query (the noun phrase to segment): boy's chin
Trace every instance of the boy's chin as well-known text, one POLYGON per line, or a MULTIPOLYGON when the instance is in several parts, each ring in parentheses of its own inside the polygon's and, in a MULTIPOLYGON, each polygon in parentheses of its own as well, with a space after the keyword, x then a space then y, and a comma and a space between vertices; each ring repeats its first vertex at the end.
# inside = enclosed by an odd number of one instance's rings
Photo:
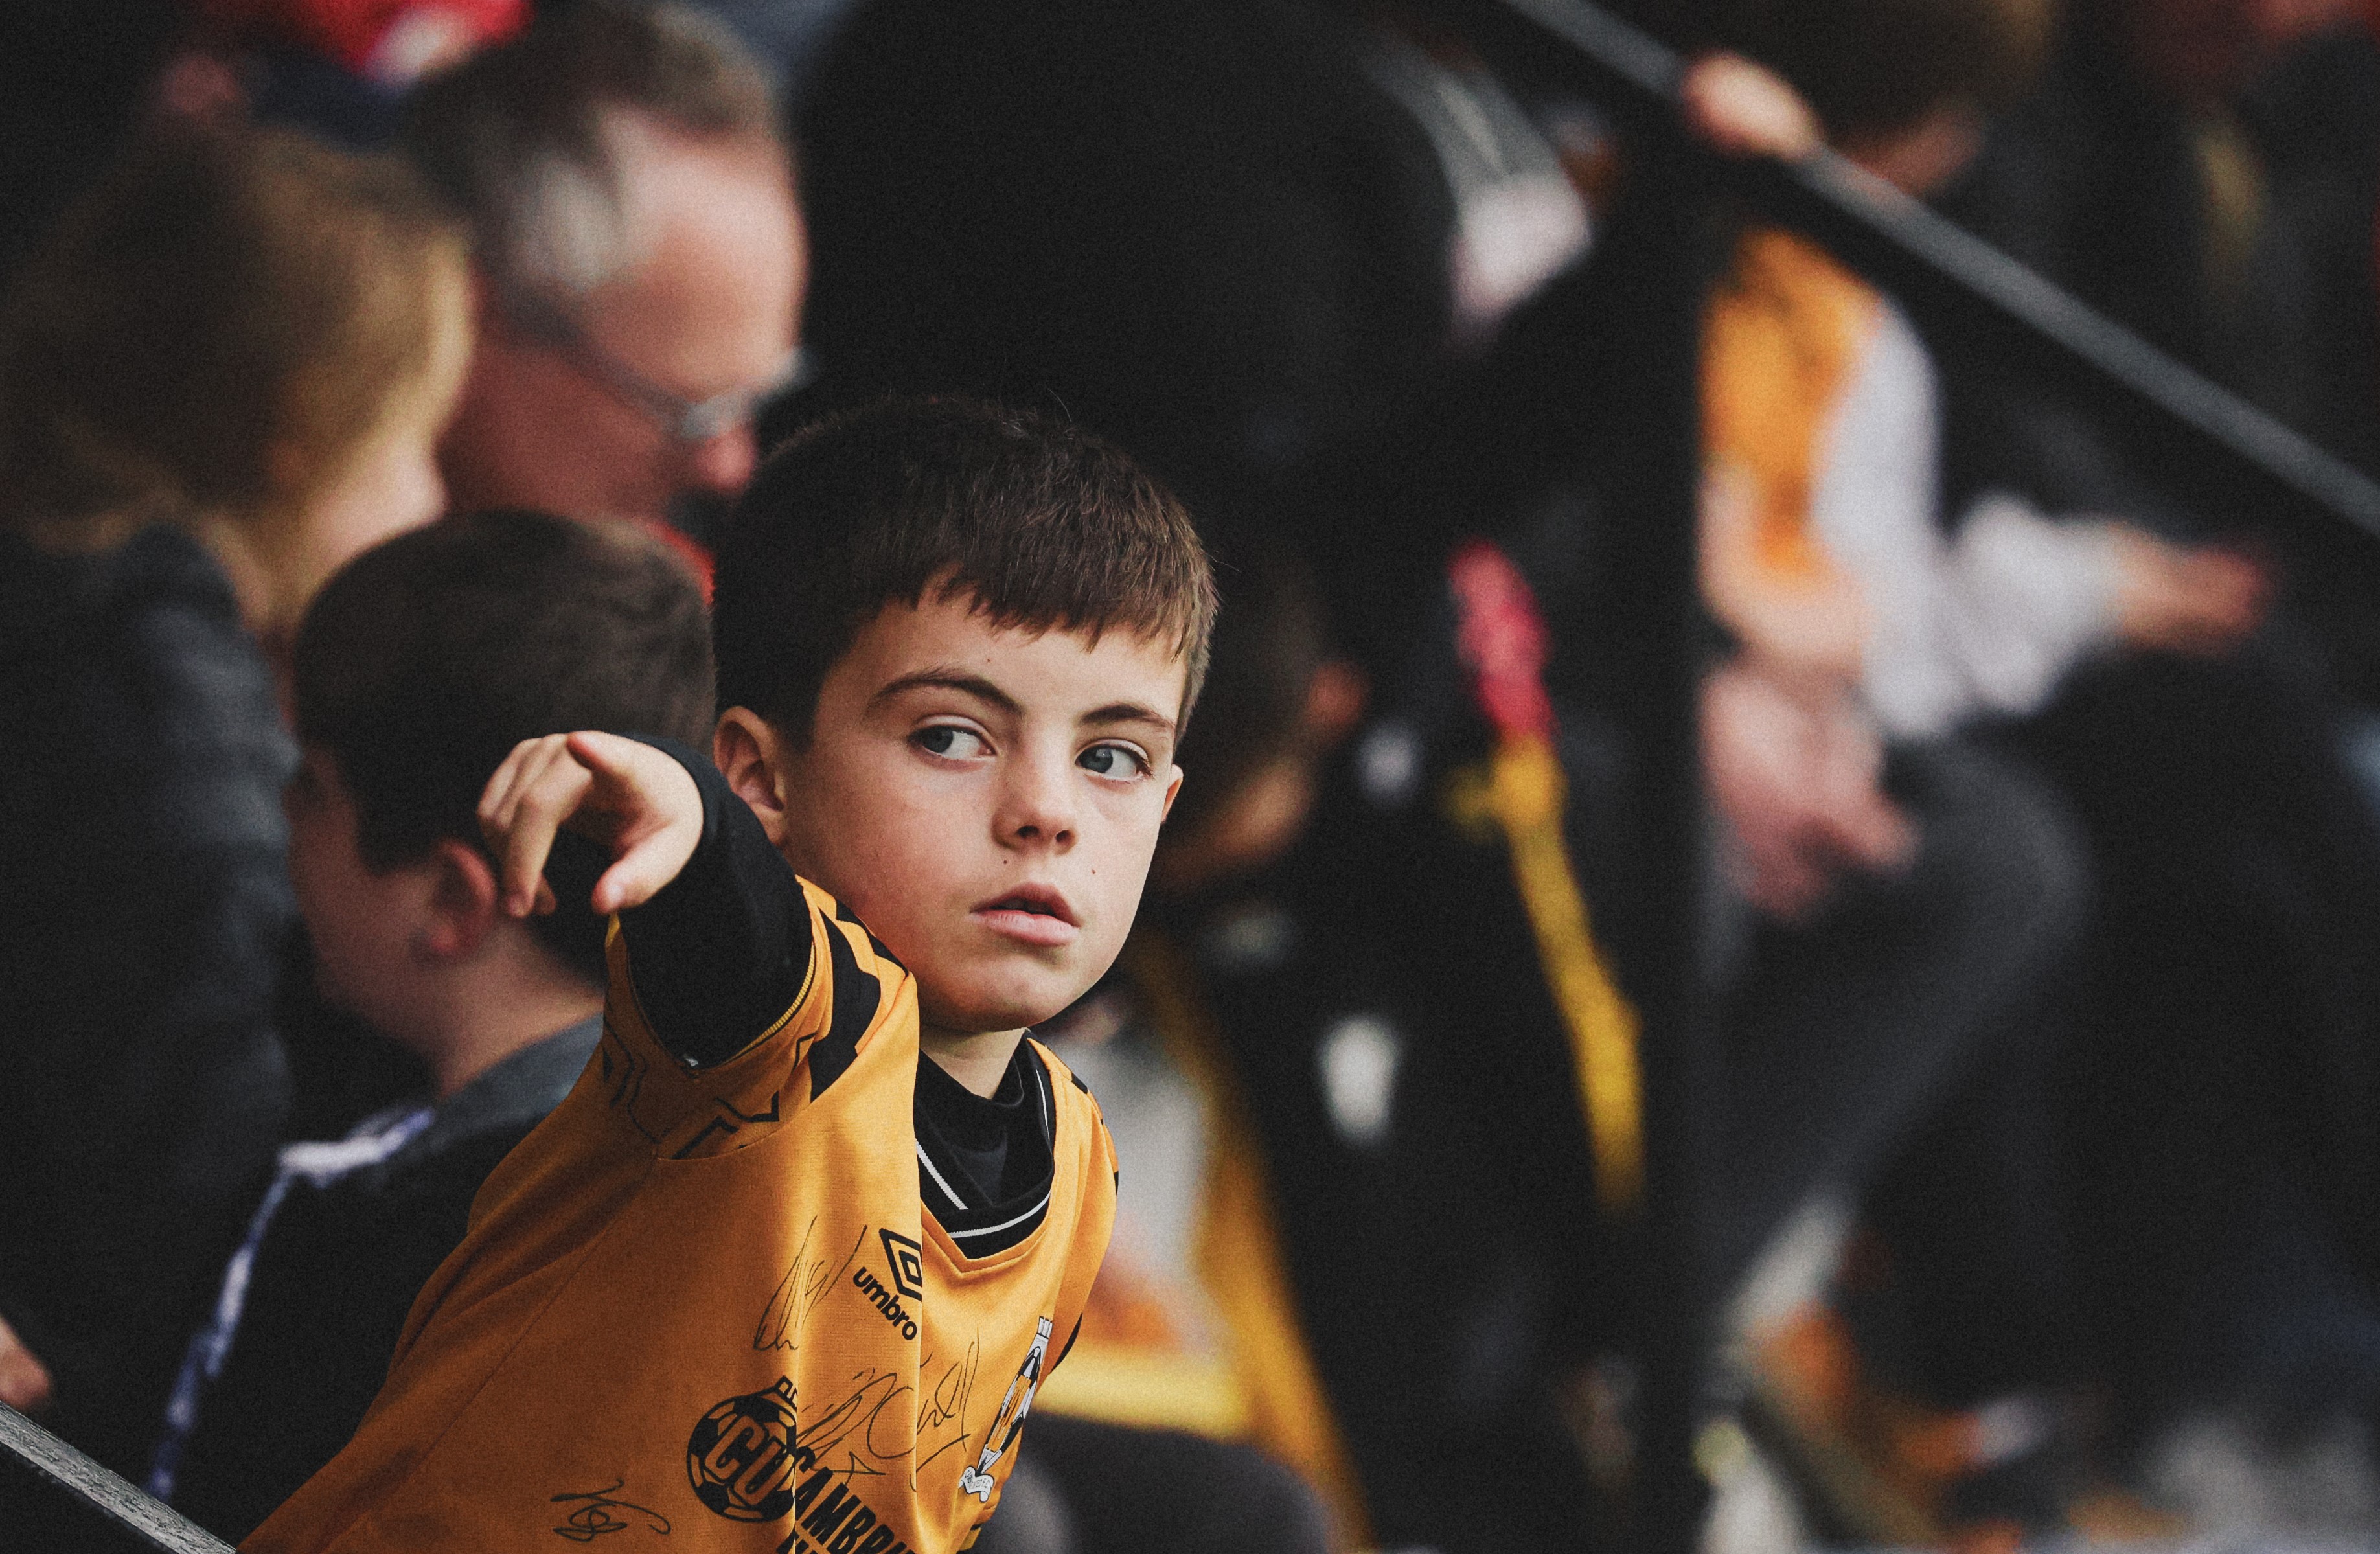
POLYGON ((1032 1028, 1051 1019, 1074 1003, 1090 985, 1075 986, 1075 978, 1050 978, 1046 985, 963 990, 954 995, 920 998, 920 1017, 926 1025, 949 1032, 967 1034, 1032 1028))

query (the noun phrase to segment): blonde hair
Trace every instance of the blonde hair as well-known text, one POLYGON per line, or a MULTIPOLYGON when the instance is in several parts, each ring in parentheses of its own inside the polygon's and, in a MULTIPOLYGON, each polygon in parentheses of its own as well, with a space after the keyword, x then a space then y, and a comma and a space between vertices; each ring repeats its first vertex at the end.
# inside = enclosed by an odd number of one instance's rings
POLYGON ((400 160, 345 153, 290 131, 176 128, 136 143, 65 217, 26 267, 0 321, 0 522, 54 537, 104 543, 129 526, 159 516, 225 516, 236 521, 289 510, 334 476, 386 415, 392 397, 420 380, 437 346, 444 277, 465 273, 463 230, 400 160))

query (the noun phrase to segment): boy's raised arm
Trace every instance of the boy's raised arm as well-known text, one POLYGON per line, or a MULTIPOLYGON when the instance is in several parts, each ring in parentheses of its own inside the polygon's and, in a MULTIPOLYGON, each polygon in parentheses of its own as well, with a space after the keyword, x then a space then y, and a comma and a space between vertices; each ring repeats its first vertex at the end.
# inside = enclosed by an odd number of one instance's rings
POLYGON ((514 750, 485 789, 480 811, 483 832, 502 868, 503 901, 516 916, 552 908, 552 891, 541 873, 559 829, 586 836, 604 849, 611 861, 592 890, 595 911, 619 914, 638 1007, 658 1038, 682 1059, 708 1065, 733 1056, 778 1022, 801 993, 809 957, 809 915, 798 883, 750 810, 706 759, 691 750, 605 734, 579 733, 526 742, 514 750))

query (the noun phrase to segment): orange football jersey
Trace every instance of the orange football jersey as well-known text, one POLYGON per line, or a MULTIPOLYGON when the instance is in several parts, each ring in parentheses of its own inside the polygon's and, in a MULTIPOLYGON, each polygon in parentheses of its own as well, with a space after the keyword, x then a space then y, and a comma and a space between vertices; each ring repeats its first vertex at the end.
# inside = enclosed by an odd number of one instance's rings
POLYGON ((603 1539, 607 1548, 820 1554, 939 1554, 965 1548, 1000 1498, 1035 1390, 1073 1336, 1113 1224, 1113 1147, 1089 1093, 1037 1042, 1025 1057, 1050 1136, 1054 1175, 1038 1223, 951 1232, 923 1207, 913 1105, 919 1052, 915 987, 907 974, 824 893, 805 883, 812 946, 802 994, 764 1037, 726 1062, 689 1069, 661 1045, 639 1013, 615 926, 604 1038, 569 1097, 491 1176, 475 1203, 469 1232, 416 1300, 385 1386, 348 1446, 241 1546, 257 1552, 544 1548, 603 1539))

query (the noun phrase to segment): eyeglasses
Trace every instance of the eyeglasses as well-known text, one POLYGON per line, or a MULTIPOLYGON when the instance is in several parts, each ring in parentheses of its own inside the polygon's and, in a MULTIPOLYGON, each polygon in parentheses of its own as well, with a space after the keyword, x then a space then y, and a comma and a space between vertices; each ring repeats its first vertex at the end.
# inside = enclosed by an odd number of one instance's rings
POLYGON ((501 306, 506 320, 530 339, 566 355, 678 443, 692 445, 707 443, 748 421, 759 404, 803 382, 808 375, 805 353, 797 346, 764 381, 696 401, 657 384, 598 344, 577 320, 554 302, 528 291, 512 291, 504 296, 501 306))

